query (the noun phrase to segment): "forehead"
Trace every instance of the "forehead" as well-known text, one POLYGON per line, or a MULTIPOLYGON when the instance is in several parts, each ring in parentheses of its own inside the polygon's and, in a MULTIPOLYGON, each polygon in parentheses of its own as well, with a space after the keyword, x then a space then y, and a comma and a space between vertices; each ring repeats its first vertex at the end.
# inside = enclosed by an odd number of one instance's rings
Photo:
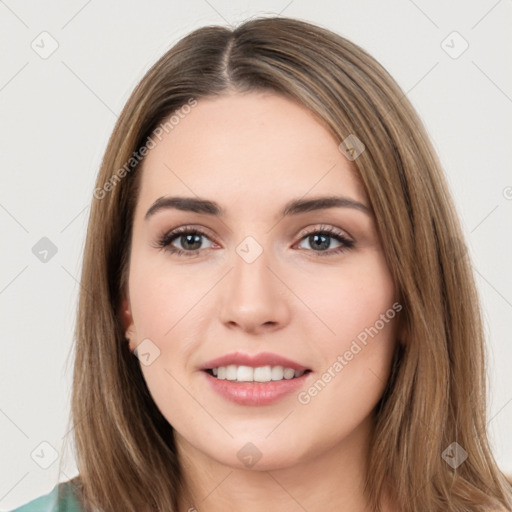
POLYGON ((310 193, 314 195, 339 192, 363 201, 366 195, 353 166, 338 149, 338 142, 323 124, 306 108, 276 93, 252 93, 199 99, 196 105, 173 119, 178 120, 168 132, 161 135, 161 140, 155 139, 156 147, 150 150, 142 165, 141 201, 148 202, 169 193, 213 197, 220 202, 233 200, 258 206, 269 197, 284 203, 290 197, 300 197, 310 193))

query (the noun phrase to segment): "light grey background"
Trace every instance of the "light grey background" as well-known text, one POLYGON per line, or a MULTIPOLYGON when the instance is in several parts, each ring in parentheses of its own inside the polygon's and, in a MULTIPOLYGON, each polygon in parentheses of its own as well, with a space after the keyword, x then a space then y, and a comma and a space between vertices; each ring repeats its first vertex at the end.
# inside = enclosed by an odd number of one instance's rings
POLYGON ((226 0, 100 2, 96 0, 38 2, 6 0, 0 2, 1 73, 0 77, 1 147, 0 217, 2 229, 2 261, 0 279, 0 296, 2 336, 0 423, 1 437, 0 509, 5 511, 51 490, 57 479, 66 480, 77 474, 72 454, 65 456, 64 472, 59 475, 57 461, 43 469, 52 459, 52 447, 62 456, 62 444, 66 437, 72 369, 72 335, 84 238, 94 180, 111 130, 128 96, 149 67, 182 36, 203 25, 236 23, 250 16, 274 13, 316 22, 356 42, 378 59, 397 80, 422 117, 442 160, 464 226, 483 305, 488 336, 489 372, 489 429, 497 461, 508 474, 512 474, 512 377, 509 367, 512 356, 510 335, 512 308, 512 174, 510 169, 512 130, 512 61, 511 0, 445 2, 420 0, 309 2, 301 0, 230 2, 226 0), (42 237, 50 238, 58 252, 43 263, 31 250, 42 237), (454 30, 470 45, 460 56, 464 43, 454 30), (59 44, 55 52, 48 56, 53 44, 59 44))

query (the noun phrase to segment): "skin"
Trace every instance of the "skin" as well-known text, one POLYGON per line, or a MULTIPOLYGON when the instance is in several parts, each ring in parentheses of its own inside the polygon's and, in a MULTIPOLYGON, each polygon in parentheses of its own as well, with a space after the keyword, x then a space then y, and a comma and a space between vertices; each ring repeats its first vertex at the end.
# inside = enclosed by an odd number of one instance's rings
POLYGON ((397 338, 397 318, 388 322, 308 404, 301 404, 294 392, 271 405, 254 407, 233 404, 211 390, 200 367, 208 360, 237 350, 248 353, 275 352, 312 369, 302 388, 306 391, 350 347, 353 340, 391 307, 397 297, 372 215, 353 208, 330 208, 282 218, 278 214, 288 200, 340 194, 369 206, 368 198, 350 162, 338 148, 338 142, 308 110, 276 94, 251 92, 201 100, 149 153, 144 162, 134 220, 127 295, 123 304, 126 332, 132 350, 147 337, 161 352, 150 365, 140 367, 156 405, 175 430, 175 437, 190 496, 182 498, 180 509, 212 512, 229 510, 294 512, 332 510, 332 502, 343 503, 344 512, 366 511, 368 504, 363 491, 369 440, 373 426, 372 411, 384 391, 397 338), (145 213, 159 197, 170 196, 197 196, 216 201, 228 212, 224 218, 170 209, 160 210, 145 221, 145 213), (179 256, 157 246, 158 238, 179 226, 191 226, 207 232, 191 250, 183 236, 175 238, 171 245, 190 252, 200 246, 195 256, 179 256), (323 253, 304 230, 333 226, 356 244, 339 254, 323 255, 341 245, 334 237, 322 240, 331 244, 323 253), (252 236, 264 252, 250 264, 235 251, 247 236, 252 236), (262 453, 261 459, 250 469, 236 455, 250 441, 262 453))

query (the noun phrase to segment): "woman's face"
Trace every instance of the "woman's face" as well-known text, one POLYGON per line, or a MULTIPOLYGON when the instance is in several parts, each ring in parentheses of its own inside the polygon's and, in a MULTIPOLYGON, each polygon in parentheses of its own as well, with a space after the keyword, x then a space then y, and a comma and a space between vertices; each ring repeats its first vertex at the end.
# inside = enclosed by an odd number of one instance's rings
POLYGON ((384 391, 395 346, 397 306, 392 278, 386 264, 367 197, 348 160, 328 131, 304 108, 277 94, 247 93, 199 100, 157 143, 145 158, 134 220, 129 273, 128 297, 123 308, 131 349, 136 347, 142 371, 156 405, 175 430, 179 449, 231 467, 266 469, 289 467, 345 445, 372 422, 370 414, 384 391), (337 206, 318 208, 318 203, 308 202, 327 197, 343 198, 337 206), (286 368, 308 370, 296 379, 286 368), (171 202, 169 198, 182 198, 181 203, 171 202), (213 361, 227 355, 227 361, 213 361))

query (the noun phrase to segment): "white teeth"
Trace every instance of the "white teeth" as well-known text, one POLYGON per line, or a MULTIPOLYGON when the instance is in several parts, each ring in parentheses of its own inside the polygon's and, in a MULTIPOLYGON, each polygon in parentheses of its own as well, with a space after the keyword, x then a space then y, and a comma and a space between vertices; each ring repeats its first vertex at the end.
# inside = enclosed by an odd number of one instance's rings
POLYGON ((269 366, 266 366, 262 367, 258 367, 254 369, 254 381, 259 382, 268 382, 272 380, 271 377, 271 367, 269 366))
POLYGON ((237 369, 236 365, 230 365, 226 367, 225 378, 228 380, 236 380, 237 378, 237 369))
MULTIPOLYGON (((244 381, 253 381, 254 379, 254 369, 251 367, 245 366, 241 366, 237 367, 233 365, 234 369, 236 373, 235 374, 231 380, 244 381)), ((226 376, 227 378, 227 373, 226 376)))
POLYGON ((290 368, 285 368, 283 373, 285 379, 289 379, 293 378, 295 374, 295 370, 294 370, 290 368))
POLYGON ((230 365, 222 367, 214 368, 212 370, 213 375, 219 379, 242 382, 262 382, 277 381, 285 379, 289 380, 295 377, 299 377, 304 374, 304 370, 295 370, 291 368, 285 368, 282 366, 267 366, 252 368, 254 367, 245 366, 230 365))
POLYGON ((271 376, 272 380, 282 380, 284 377, 284 368, 281 366, 276 366, 272 368, 271 372, 271 376))

